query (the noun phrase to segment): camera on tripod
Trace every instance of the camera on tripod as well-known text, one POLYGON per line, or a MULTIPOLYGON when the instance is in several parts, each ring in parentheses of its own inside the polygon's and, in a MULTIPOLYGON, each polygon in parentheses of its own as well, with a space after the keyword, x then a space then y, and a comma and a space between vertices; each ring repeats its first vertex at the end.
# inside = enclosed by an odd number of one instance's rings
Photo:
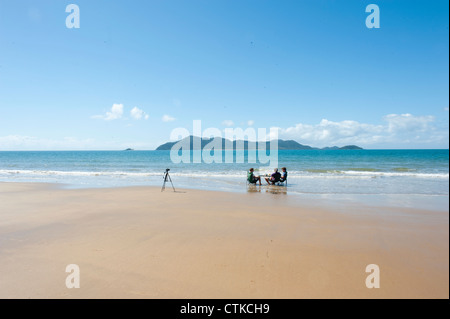
POLYGON ((169 174, 170 169, 168 168, 167 168, 164 174, 164 181, 161 191, 162 193, 165 189, 165 185, 167 181, 170 181, 171 184, 174 192, 176 192, 175 187, 174 189, 173 183, 169 174))

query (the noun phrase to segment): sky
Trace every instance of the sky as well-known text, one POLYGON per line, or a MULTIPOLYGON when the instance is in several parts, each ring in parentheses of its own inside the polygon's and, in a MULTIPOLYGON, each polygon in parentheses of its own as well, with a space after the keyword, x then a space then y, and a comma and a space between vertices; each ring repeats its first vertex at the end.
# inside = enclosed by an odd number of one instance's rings
POLYGON ((212 127, 222 131, 226 128, 278 128, 278 137, 317 147, 354 144, 371 149, 449 148, 449 1, 387 0, 141 0, 68 0, 0 0, 0 150, 119 150, 127 148, 150 150, 170 140, 171 132, 178 127, 193 132, 193 120, 201 120, 203 130, 212 127), (366 7, 373 3, 379 6, 380 28, 368 28, 366 7), (75 4, 79 7, 80 28, 67 28, 68 4, 75 4))

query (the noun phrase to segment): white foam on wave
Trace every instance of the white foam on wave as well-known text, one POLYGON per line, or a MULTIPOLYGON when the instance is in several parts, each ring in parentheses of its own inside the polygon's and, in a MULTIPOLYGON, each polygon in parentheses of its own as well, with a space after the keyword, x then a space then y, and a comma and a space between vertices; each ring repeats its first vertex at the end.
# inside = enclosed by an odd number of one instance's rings
MULTIPOLYGON (((433 179, 449 179, 449 173, 429 173, 407 172, 383 172, 361 171, 339 171, 318 172, 294 171, 289 171, 289 178, 327 178, 335 179, 344 178, 356 178, 360 179, 382 177, 407 177, 433 179)), ((55 177, 60 176, 83 177, 97 177, 101 176, 106 177, 133 177, 137 178, 142 177, 163 176, 162 172, 137 172, 115 171, 65 171, 43 170, 0 170, 0 175, 5 177, 18 175, 32 177, 55 177)), ((222 178, 245 179, 246 175, 246 171, 213 171, 197 170, 199 171, 179 172, 171 172, 169 175, 183 177, 206 178, 222 178)))
POLYGON ((430 173, 396 172, 381 172, 359 171, 344 171, 341 173, 349 175, 357 175, 355 176, 362 175, 379 177, 383 176, 388 177, 408 177, 429 178, 438 178, 449 179, 449 174, 447 173, 430 173))

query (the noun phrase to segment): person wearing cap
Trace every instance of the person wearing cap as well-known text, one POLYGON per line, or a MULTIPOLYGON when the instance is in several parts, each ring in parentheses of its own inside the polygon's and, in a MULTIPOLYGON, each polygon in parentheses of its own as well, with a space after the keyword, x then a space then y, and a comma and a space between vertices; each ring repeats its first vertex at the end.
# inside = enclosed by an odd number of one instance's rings
POLYGON ((274 172, 270 177, 271 178, 265 178, 266 182, 270 185, 272 184, 273 185, 280 181, 281 175, 278 171, 278 168, 276 168, 275 167, 274 172))

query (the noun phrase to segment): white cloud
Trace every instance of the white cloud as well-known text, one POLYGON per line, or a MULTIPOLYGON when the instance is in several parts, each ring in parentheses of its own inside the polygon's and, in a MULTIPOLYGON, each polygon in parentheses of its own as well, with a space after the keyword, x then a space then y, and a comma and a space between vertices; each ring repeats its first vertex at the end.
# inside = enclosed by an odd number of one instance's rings
POLYGON ((229 127, 233 126, 234 124, 235 123, 231 120, 224 120, 222 123, 222 125, 229 127))
POLYGON ((434 122, 434 117, 430 116, 414 116, 410 114, 405 114, 399 115, 395 114, 391 114, 384 117, 384 119, 388 124, 388 128, 389 132, 408 132, 415 131, 422 132, 427 130, 430 123, 434 122))
POLYGON ((449 111, 449 107, 445 107, 444 110, 445 111, 449 112, 447 111, 449 111))
POLYGON ((123 104, 113 104, 112 109, 111 107, 111 112, 107 112, 105 118, 106 121, 120 119, 123 115, 123 104))
MULTIPOLYGON (((113 104, 113 105, 110 111, 106 112, 106 114, 102 115, 95 115, 90 118, 97 119, 101 119, 107 121, 117 120, 122 118, 124 114, 124 105, 122 104, 113 104)), ((148 115, 142 110, 137 107, 134 107, 130 112, 130 114, 131 118, 136 120, 145 119, 145 120, 149 119, 149 115, 148 115)))
POLYGON ((247 123, 248 126, 253 126, 254 125, 254 121, 253 120, 249 120, 247 123))
POLYGON ((130 112, 131 117, 134 119, 139 120, 143 118, 148 121, 149 115, 147 114, 142 110, 137 107, 134 107, 130 112))
POLYGON ((292 127, 284 128, 279 128, 279 138, 284 139, 292 139, 304 144, 320 147, 337 145, 340 146, 351 144, 356 144, 365 147, 369 146, 390 147, 403 147, 421 145, 421 147, 439 145, 445 148, 448 143, 448 132, 438 128, 434 123, 435 119, 431 116, 415 116, 411 114, 390 114, 383 117, 383 123, 379 124, 369 124, 348 120, 339 122, 335 122, 325 119, 317 124, 308 124, 300 123, 292 127))
POLYGON ((113 104, 111 111, 105 113, 107 114, 103 115, 95 115, 91 117, 94 119, 102 119, 106 121, 116 120, 122 118, 124 112, 124 108, 123 104, 113 104))
POLYGON ((162 118, 162 121, 165 122, 171 122, 176 120, 176 119, 168 115, 164 115, 162 118))

